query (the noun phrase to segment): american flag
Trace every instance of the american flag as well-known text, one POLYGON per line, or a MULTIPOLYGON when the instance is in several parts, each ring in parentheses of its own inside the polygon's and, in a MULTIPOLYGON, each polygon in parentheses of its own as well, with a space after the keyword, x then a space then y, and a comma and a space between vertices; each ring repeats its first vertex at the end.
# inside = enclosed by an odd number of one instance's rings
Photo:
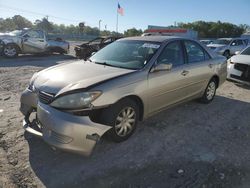
POLYGON ((124 14, 124 9, 121 7, 119 3, 118 2, 118 7, 117 12, 121 15, 123 16, 124 14))

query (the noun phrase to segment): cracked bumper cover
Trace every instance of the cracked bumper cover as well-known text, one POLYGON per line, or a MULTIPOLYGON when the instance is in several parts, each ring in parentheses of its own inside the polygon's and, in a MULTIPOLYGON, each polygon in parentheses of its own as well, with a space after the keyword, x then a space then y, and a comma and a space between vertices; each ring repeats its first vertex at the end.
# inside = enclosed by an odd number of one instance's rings
MULTIPOLYGON (((21 106, 20 111, 25 115, 25 119, 23 121, 23 126, 26 131, 43 138, 44 141, 53 147, 64 150, 84 155, 89 156, 94 148, 97 142, 103 134, 111 128, 110 126, 95 123, 90 120, 88 116, 78 116, 63 112, 53 108, 48 105, 43 104, 38 101, 37 108, 37 119, 41 128, 38 130, 33 128, 31 124, 28 119, 31 111, 34 107, 30 104, 25 104, 22 102, 27 102, 26 97, 34 97, 32 92, 25 91, 21 98, 21 106), (29 108, 30 110, 26 110, 29 108)), ((30 99, 29 101, 35 101, 30 99)))

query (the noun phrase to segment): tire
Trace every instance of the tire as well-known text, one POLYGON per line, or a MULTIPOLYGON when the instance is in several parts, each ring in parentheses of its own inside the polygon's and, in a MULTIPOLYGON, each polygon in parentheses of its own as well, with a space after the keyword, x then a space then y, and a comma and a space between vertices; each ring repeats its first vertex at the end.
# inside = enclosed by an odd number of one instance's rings
POLYGON ((121 142, 127 140, 134 132, 136 128, 139 118, 139 108, 137 104, 132 100, 128 98, 124 99, 123 99, 102 112, 101 115, 100 121, 103 123, 112 127, 107 133, 107 135, 112 141, 117 142, 121 142))
POLYGON ((230 57, 230 52, 231 51, 227 50, 223 53, 223 57, 224 55, 228 60, 230 57))
POLYGON ((18 48, 13 44, 9 44, 5 45, 5 46, 3 50, 3 55, 6 57, 11 58, 19 56, 18 55, 18 48))
POLYGON ((213 77, 209 82, 203 95, 200 99, 201 102, 207 104, 211 102, 213 101, 211 100, 213 100, 216 93, 217 86, 218 84, 217 82, 213 77))

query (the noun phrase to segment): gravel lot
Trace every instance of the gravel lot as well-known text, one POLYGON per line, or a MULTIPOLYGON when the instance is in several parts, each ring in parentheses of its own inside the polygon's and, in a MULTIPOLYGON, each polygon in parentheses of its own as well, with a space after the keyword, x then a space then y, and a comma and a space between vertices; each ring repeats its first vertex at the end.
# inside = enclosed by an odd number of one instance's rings
POLYGON ((0 187, 120 187, 174 187, 182 188, 186 187, 217 188, 223 187, 227 188, 250 187, 250 88, 227 81, 218 91, 214 101, 208 105, 201 104, 194 101, 169 109, 141 123, 133 136, 125 142, 117 144, 103 138, 98 144, 90 158, 53 150, 40 139, 24 132, 22 128, 22 116, 18 109, 20 95, 27 85, 29 80, 34 72, 59 63, 74 61, 73 56, 53 55, 48 57, 40 56, 24 56, 13 59, 6 59, 0 58, 0 187))

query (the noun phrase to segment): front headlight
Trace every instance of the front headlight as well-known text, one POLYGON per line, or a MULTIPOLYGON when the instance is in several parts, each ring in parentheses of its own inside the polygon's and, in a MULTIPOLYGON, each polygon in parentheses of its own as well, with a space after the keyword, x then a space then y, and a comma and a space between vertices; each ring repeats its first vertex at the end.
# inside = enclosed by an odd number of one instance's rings
POLYGON ((85 92, 70 94, 63 96, 60 97, 56 99, 50 104, 52 107, 69 110, 69 109, 73 110, 76 109, 80 109, 90 107, 91 103, 101 95, 101 92, 99 91, 96 91, 92 92, 85 92))

